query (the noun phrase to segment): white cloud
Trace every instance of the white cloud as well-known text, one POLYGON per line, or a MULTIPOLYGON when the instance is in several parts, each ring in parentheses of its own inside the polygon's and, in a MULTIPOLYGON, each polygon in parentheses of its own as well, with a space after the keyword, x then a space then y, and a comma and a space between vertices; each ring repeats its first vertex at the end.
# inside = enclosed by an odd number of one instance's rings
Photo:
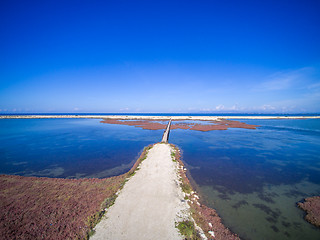
POLYGON ((233 105, 230 109, 230 110, 237 111, 242 109, 241 106, 240 108, 238 104, 233 105))
POLYGON ((261 109, 265 111, 268 110, 275 110, 276 108, 276 107, 266 104, 262 106, 261 109))
MULTIPOLYGON (((234 104, 234 105, 230 107, 226 107, 225 105, 221 104, 215 107, 211 108, 203 108, 199 109, 199 111, 204 112, 209 112, 224 111, 222 112, 229 111, 234 111, 245 110, 245 108, 241 107, 238 106, 238 104, 234 104)), ((192 110, 196 110, 198 109, 194 109, 192 110)))
POLYGON ((289 71, 285 71, 277 72, 269 76, 261 83, 256 86, 255 86, 254 90, 259 91, 275 91, 284 90, 297 87, 302 88, 300 87, 305 87, 306 81, 309 81, 314 70, 313 68, 309 67, 304 67, 306 68, 302 68, 295 70, 289 71))
POLYGON ((290 87, 292 83, 295 78, 294 76, 280 76, 280 77, 267 81, 261 84, 261 86, 260 86, 262 90, 281 90, 286 89, 290 87))
POLYGON ((209 112, 213 110, 209 108, 202 108, 204 109, 200 109, 200 111, 207 112, 209 112))
POLYGON ((314 83, 307 86, 308 89, 313 90, 320 90, 320 82, 316 83, 314 83))
POLYGON ((215 107, 215 109, 219 111, 220 110, 224 110, 225 108, 225 106, 221 104, 215 107))

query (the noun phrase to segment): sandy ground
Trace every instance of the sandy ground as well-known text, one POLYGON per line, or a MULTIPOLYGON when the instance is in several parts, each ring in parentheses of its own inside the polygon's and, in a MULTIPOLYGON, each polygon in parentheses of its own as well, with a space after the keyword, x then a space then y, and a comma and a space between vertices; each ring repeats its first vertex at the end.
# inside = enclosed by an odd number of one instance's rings
POLYGON ((175 226, 175 222, 181 220, 180 216, 185 218, 189 216, 189 206, 183 199, 183 194, 178 182, 177 170, 176 163, 171 160, 171 147, 167 144, 156 144, 149 152, 147 158, 141 163, 140 168, 132 178, 127 182, 116 200, 114 205, 109 208, 106 214, 101 221, 95 228, 96 233, 90 238, 91 240, 110 239, 183 239, 175 226))
POLYGON ((223 119, 316 119, 320 118, 320 116, 226 116, 186 116, 148 116, 144 116, 138 115, 140 116, 128 115, 0 115, 0 119, 30 119, 54 118, 80 118, 103 119, 111 119, 134 120, 170 120, 168 119, 177 120, 198 120, 209 121, 223 119))

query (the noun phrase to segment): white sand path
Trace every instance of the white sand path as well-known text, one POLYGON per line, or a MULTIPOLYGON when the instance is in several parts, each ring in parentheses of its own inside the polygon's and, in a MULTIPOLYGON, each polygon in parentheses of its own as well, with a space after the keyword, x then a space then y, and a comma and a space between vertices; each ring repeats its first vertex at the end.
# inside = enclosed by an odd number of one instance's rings
POLYGON ((96 233, 89 240, 115 239, 119 240, 126 239, 167 239, 181 239, 183 238, 175 227, 175 222, 180 219, 176 215, 188 216, 189 212, 189 207, 187 203, 183 201, 183 194, 178 182, 177 170, 176 163, 172 161, 171 154, 171 147, 167 144, 157 144, 150 149, 146 159, 141 163, 140 168, 132 178, 127 182, 116 200, 114 205, 110 207, 101 221, 95 228, 96 233))

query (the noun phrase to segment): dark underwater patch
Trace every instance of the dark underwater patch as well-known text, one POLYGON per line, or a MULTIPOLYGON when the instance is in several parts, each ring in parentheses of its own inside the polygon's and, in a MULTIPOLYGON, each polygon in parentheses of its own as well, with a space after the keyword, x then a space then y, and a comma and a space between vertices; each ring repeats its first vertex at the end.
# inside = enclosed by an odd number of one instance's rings
POLYGON ((242 206, 247 205, 248 205, 248 202, 244 200, 240 200, 242 201, 239 201, 235 204, 231 206, 236 209, 237 209, 242 206))
POLYGON ((266 205, 262 204, 253 204, 254 207, 258 208, 270 216, 275 219, 278 219, 281 214, 281 211, 278 209, 276 209, 277 211, 272 210, 271 208, 266 205))
POLYGON ((274 232, 279 232, 279 230, 276 226, 272 225, 271 228, 274 232))

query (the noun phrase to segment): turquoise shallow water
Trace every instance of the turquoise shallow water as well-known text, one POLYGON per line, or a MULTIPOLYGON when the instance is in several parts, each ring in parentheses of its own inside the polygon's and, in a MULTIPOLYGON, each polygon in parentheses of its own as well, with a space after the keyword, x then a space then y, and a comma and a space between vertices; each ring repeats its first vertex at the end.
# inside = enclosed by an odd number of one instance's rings
POLYGON ((304 212, 296 207, 296 203, 304 198, 320 194, 320 120, 244 120, 245 123, 260 125, 256 130, 242 129, 229 129, 224 131, 199 132, 187 130, 171 130, 170 142, 178 145, 183 151, 183 159, 206 201, 208 205, 217 209, 225 224, 244 239, 320 239, 320 230, 303 220, 304 212))
POLYGON ((106 177, 123 173, 130 169, 144 147, 152 143, 159 142, 163 131, 144 130, 137 128, 128 126, 103 124, 98 119, 0 119, 0 173, 5 174, 14 174, 28 176, 61 177, 68 178, 91 177, 106 177))

